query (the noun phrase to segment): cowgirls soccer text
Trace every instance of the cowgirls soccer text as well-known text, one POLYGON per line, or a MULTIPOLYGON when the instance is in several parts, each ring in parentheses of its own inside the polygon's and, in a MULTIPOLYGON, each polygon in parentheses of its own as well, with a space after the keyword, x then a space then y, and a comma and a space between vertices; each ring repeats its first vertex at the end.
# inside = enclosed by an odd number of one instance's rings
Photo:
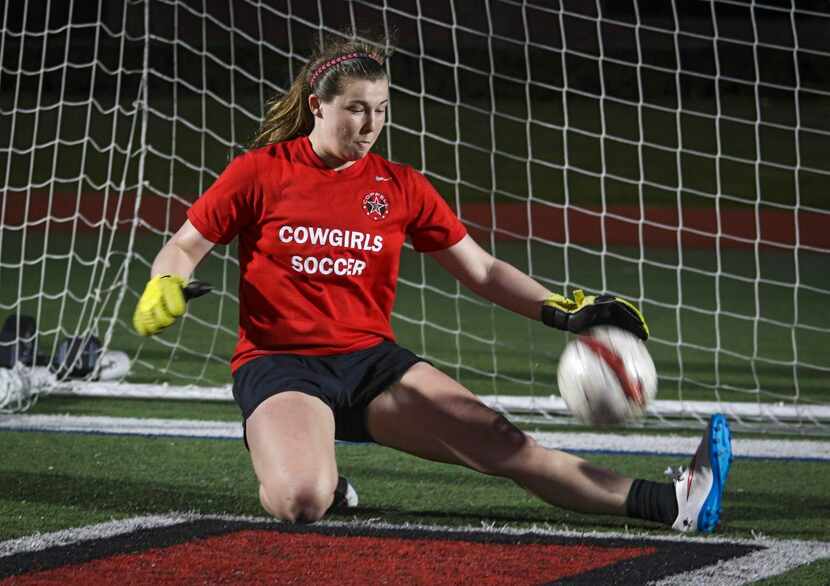
MULTIPOLYGON (((318 246, 339 247, 378 253, 383 249, 383 236, 363 232, 333 228, 325 228, 310 226, 300 226, 282 225, 278 231, 278 239, 285 244, 308 244, 318 246)), ((338 258, 292 255, 291 260, 291 266, 297 272, 312 274, 319 273, 325 275, 334 274, 340 276, 344 275, 348 276, 361 275, 366 267, 366 262, 358 259, 342 257, 338 258)))

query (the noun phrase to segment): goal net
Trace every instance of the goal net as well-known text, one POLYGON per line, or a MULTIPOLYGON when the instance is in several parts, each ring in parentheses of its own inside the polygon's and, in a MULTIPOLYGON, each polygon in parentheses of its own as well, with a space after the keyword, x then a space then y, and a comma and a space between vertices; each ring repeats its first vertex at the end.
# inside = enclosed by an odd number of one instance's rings
MULTIPOLYGON (((670 3, 487 0, 483 2, 378 0, 344 2, 133 0, 125 2, 5 2, 0 47, 0 166, 4 188, 0 208, 0 320, 0 409, 24 411, 43 392, 138 394, 163 385, 165 395, 228 396, 229 361, 236 339, 238 265, 234 245, 216 247, 194 276, 213 285, 214 292, 190 304, 188 314, 166 333, 146 340, 133 333, 130 318, 155 254, 185 218, 186 209, 253 137, 268 98, 285 91, 321 36, 350 28, 395 31, 397 49, 388 66, 392 106, 377 152, 423 171, 455 209, 479 243, 556 291, 611 292, 641 305, 654 334, 649 343, 661 381, 653 421, 665 426, 719 409, 748 425, 826 432, 830 407, 830 271, 830 205, 825 192, 830 173, 830 123, 825 111, 830 92, 830 53, 825 47, 830 11, 823 3, 678 1, 670 3), (130 368, 102 362, 126 354, 130 368)), ((406 249, 403 256, 394 321, 399 340, 517 419, 555 420, 565 412, 555 386, 555 363, 568 337, 475 298, 425 257, 406 249)))

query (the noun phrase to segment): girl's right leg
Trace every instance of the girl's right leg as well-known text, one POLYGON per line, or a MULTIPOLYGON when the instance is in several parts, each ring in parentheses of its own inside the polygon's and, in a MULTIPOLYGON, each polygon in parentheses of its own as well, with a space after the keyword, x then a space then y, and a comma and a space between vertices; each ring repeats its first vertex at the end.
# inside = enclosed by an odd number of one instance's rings
POLYGON ((429 364, 422 362, 411 367, 397 384, 374 399, 369 405, 367 414, 369 431, 377 443, 432 460, 463 465, 486 474, 509 478, 550 504, 581 512, 621 515, 626 514, 626 498, 633 480, 606 469, 595 466, 569 453, 544 448, 498 413, 482 403, 479 398, 458 382, 429 364))
POLYGON ((334 447, 335 424, 332 410, 321 399, 300 392, 286 391, 272 396, 259 405, 246 421, 246 436, 255 473, 260 483, 259 494, 262 505, 270 513, 281 520, 307 523, 319 521, 333 502, 338 476, 334 447))

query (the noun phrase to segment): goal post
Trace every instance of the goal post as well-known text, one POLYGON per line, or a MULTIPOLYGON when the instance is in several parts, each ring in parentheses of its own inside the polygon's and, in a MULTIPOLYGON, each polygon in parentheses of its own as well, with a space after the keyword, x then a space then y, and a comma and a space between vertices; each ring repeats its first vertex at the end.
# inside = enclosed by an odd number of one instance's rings
MULTIPOLYGON (((822 6, 764 2, 542 2, 510 0, 411 2, 397 0, 203 3, 186 0, 133 0, 124 3, 30 2, 4 4, 0 40, 0 166, 4 184, 0 214, 0 318, 10 324, 0 336, 0 360, 29 347, 38 366, 0 365, 0 410, 25 410, 41 393, 137 394, 157 387, 164 394, 227 396, 228 362, 236 340, 238 262, 234 245, 216 247, 194 276, 215 286, 213 293, 191 303, 186 317, 163 335, 142 339, 131 330, 131 315, 157 251, 183 222, 187 208, 253 137, 268 98, 285 90, 321 37, 348 29, 394 31, 397 48, 388 66, 392 106, 377 152, 423 171, 457 212, 479 243, 556 291, 611 292, 641 305, 654 334, 648 344, 660 376, 658 403, 648 423, 670 426, 720 408, 748 426, 826 433, 830 419, 830 314, 824 309, 830 295, 830 207, 826 195, 830 133, 824 106, 830 96, 830 56, 823 35, 830 24, 830 10, 822 6), (125 376, 97 366, 82 376, 57 382, 48 369, 71 340, 95 336, 104 352, 125 352, 131 367, 125 376), (37 324, 34 340, 12 318, 28 316, 37 324)), ((565 415, 555 387, 555 363, 568 337, 486 303, 462 288, 429 259, 407 248, 403 255, 393 322, 400 341, 518 420, 559 421, 565 415)))

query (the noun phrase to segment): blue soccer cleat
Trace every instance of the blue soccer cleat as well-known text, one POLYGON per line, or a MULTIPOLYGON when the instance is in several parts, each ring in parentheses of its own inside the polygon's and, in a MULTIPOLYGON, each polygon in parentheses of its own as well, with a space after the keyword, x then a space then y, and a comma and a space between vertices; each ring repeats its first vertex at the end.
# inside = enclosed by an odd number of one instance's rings
POLYGON ((681 471, 674 480, 678 506, 678 516, 672 527, 676 530, 683 532, 699 531, 706 533, 712 532, 718 524, 720 518, 722 498, 732 458, 730 430, 726 418, 721 414, 715 414, 710 419, 704 436, 691 462, 688 470, 681 471))

